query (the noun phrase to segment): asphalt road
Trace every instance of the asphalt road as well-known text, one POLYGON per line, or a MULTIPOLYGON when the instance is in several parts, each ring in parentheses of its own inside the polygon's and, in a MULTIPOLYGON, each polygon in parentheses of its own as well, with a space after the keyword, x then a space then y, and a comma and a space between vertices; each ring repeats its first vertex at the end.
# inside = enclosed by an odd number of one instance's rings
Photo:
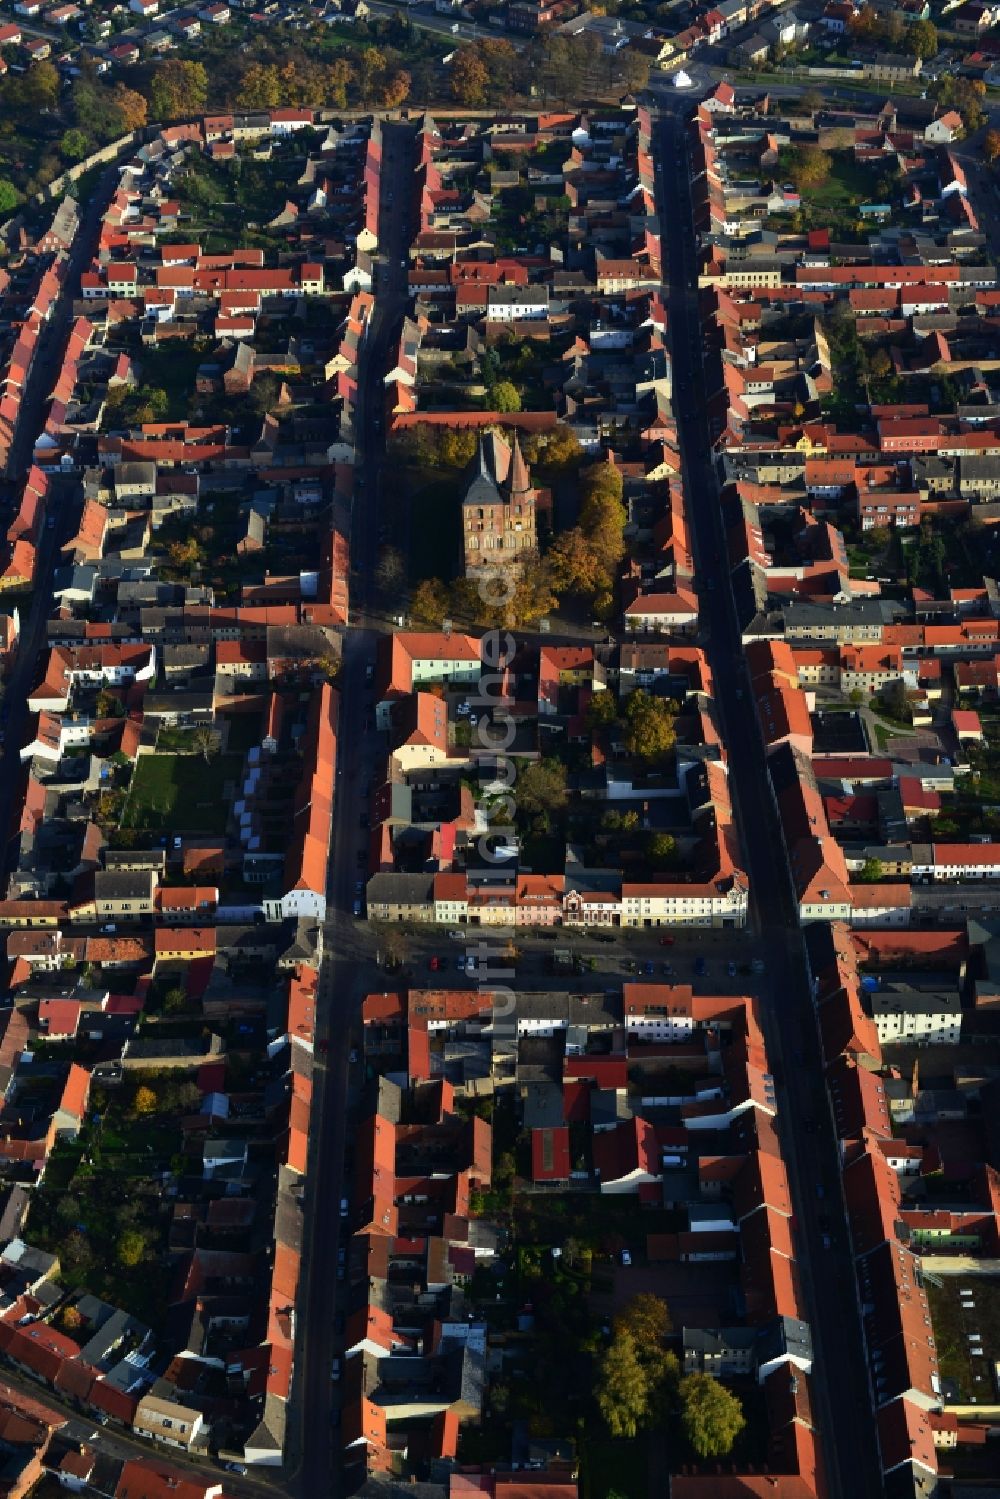
POLYGON ((837 1144, 823 1082, 818 1036, 797 909, 742 657, 732 594, 724 562, 723 531, 705 415, 688 173, 679 100, 660 122, 659 186, 669 262, 667 277, 674 366, 674 388, 689 489, 698 574, 706 585, 700 595, 726 743, 731 747, 729 764, 750 883, 753 918, 768 959, 770 1000, 761 1004, 761 1020, 772 1065, 778 1080, 779 1127, 795 1205, 797 1261, 814 1346, 813 1399, 830 1495, 848 1499, 876 1499, 882 1490, 856 1286, 841 1189, 837 1144), (824 1248, 819 1209, 832 1218, 832 1248, 824 1248), (819 1203, 817 1186, 826 1194, 819 1203))
MULTIPOLYGON (((317 1018, 317 1040, 307 1193, 303 1277, 288 1486, 307 1499, 339 1495, 344 1484, 339 1452, 339 1388, 331 1380, 332 1359, 341 1346, 335 1331, 336 1294, 346 1286, 335 1275, 341 1231, 340 1203, 344 1187, 344 1151, 348 1128, 349 1052, 370 971, 356 945, 359 924, 352 915, 356 881, 364 875, 357 856, 367 845, 367 833, 360 828, 359 810, 375 751, 374 732, 366 727, 371 695, 365 671, 374 661, 374 635, 366 628, 351 627, 344 638, 335 804, 317 1018)), ((384 125, 378 297, 361 355, 356 452, 359 474, 352 520, 352 613, 364 619, 372 600, 378 534, 381 428, 386 358, 406 304, 407 277, 402 263, 408 246, 408 194, 413 178, 413 130, 402 123, 384 125)))

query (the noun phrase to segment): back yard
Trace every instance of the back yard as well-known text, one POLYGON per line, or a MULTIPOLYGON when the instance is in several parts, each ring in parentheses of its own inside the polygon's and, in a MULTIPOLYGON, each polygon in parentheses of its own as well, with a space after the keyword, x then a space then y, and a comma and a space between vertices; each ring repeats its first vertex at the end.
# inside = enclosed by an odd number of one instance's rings
POLYGON ((201 1095, 193 1080, 141 1074, 131 1075, 121 1089, 104 1094, 98 1087, 92 1088, 89 1118, 76 1142, 56 1145, 41 1184, 32 1195, 28 1233, 31 1242, 60 1256, 60 1280, 72 1289, 85 1288, 157 1328, 165 1314, 169 1278, 164 1265, 168 1219, 163 1197, 163 1173, 182 1169, 180 1115, 197 1108, 201 1095))
POLYGON ((203 755, 154 754, 141 756, 136 764, 122 820, 123 827, 144 830, 170 829, 174 833, 221 833, 225 831, 229 807, 242 769, 242 757, 234 754, 218 755, 206 761, 203 755))
POLYGON ((926 1285, 946 1402, 956 1404, 976 1403, 989 1404, 996 1399, 991 1370, 1000 1356, 1000 1281, 976 1275, 941 1277, 939 1283, 931 1281, 926 1285))

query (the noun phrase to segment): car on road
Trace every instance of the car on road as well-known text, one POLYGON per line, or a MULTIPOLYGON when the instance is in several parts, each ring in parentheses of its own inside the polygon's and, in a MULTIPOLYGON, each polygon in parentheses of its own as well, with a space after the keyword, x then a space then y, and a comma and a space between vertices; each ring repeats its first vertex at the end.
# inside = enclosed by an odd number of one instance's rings
POLYGON ((448 938, 452 940, 464 940, 467 934, 459 929, 454 929, 448 931, 447 934, 448 938))
POLYGON ((830 1250, 832 1247, 832 1240, 829 1234, 824 1233, 821 1238, 822 1246, 825 1250, 830 1250))
POLYGON ((349 1198, 343 1197, 340 1202, 340 1215, 342 1219, 347 1219, 349 1212, 349 1198))
POLYGON ((665 976, 673 976, 674 972, 674 968, 672 963, 668 961, 662 964, 662 971, 665 976))
POLYGON ((353 903, 352 910, 353 916, 356 918, 360 918, 362 914, 362 906, 361 901, 356 899, 353 903))
POLYGON ((340 1380, 341 1376, 341 1359, 335 1356, 332 1361, 331 1372, 331 1379, 335 1382, 340 1380))
POLYGON ((694 974, 699 977, 704 977, 707 971, 707 967, 705 957, 699 954, 696 958, 694 964, 694 974))
POLYGON ((675 943, 675 938, 670 935, 664 935, 659 938, 659 945, 665 947, 672 947, 675 943))
POLYGON ((441 960, 436 956, 431 956, 428 962, 428 967, 431 972, 437 972, 441 967, 441 960))
POLYGON ((731 960, 727 964, 727 973, 730 978, 735 977, 737 973, 737 967, 735 961, 731 960))
POLYGON ((463 955, 456 960, 456 967, 459 972, 465 972, 466 968, 466 957, 463 955))
POLYGON ((246 1465, 235 1461, 225 1461, 221 1464, 225 1471, 241 1476, 246 1475, 248 1470, 246 1465))
POLYGON ((623 1249, 621 1252, 621 1261, 622 1265, 627 1267, 631 1265, 632 1261, 631 1254, 628 1249, 623 1249))
POLYGON ((647 976, 652 976, 655 972, 655 966, 652 961, 648 960, 644 962, 642 972, 647 976))
POLYGON ((355 895, 360 897, 364 892, 364 882, 361 880, 356 880, 354 890, 355 895))
POLYGON ((751 965, 753 973, 760 974, 765 971, 765 965, 763 960, 759 957, 753 959, 751 965))

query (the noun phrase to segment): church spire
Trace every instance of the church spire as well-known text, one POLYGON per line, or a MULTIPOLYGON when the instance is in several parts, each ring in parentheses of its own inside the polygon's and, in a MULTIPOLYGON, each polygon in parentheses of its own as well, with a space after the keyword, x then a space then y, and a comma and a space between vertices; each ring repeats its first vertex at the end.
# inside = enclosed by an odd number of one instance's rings
POLYGON ((532 491, 528 469, 523 455, 516 431, 513 437, 511 457, 508 479, 510 496, 515 498, 527 495, 532 491))

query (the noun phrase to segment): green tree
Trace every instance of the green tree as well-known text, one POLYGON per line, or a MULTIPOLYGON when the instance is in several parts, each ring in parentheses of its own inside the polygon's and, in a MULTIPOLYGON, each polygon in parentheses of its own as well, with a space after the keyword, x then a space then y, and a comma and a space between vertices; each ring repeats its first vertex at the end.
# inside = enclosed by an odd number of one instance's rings
POLYGON ((903 45, 908 53, 923 60, 927 60, 936 55, 939 49, 939 41, 937 29, 929 19, 918 19, 911 24, 904 34, 903 45))
POLYGON ((77 127, 71 127, 62 136, 60 142, 60 149, 68 161, 75 162, 81 160, 87 155, 91 148, 91 139, 84 131, 77 127))
POLYGON ((519 770, 513 791, 518 813, 537 817, 564 810, 569 798, 566 767, 560 761, 552 758, 547 758, 529 763, 519 770))
POLYGON ((43 111, 53 110, 58 105, 61 91, 61 79, 57 66, 48 60, 43 60, 30 67, 21 81, 21 94, 26 107, 43 111))
POLYGON ((147 1243, 146 1238, 142 1231, 131 1227, 122 1232, 118 1239, 116 1247, 116 1255, 120 1264, 127 1268, 133 1268, 141 1263, 147 1252, 147 1243))
POLYGON ((663 832, 652 832, 648 839, 646 849, 647 858, 654 864, 660 866, 670 865, 676 857, 676 841, 671 834, 663 832))
POLYGON ((186 1008, 188 1002, 186 990, 178 984, 168 989, 164 995, 163 1002, 164 1013, 173 1014, 178 1013, 186 1008))
POLYGON ((681 1421, 687 1438, 697 1455, 703 1459, 724 1457, 729 1454, 736 1439, 746 1424, 740 1400, 710 1375, 695 1373, 680 1381, 681 1421))
POLYGON ((883 878, 885 871, 883 862, 874 856, 865 859, 858 875, 859 882, 870 883, 877 883, 883 878))
POLYGON ((0 213, 11 213, 18 205, 20 201, 20 194, 12 182, 8 179, 0 177, 0 213))
POLYGON ((433 626, 440 626, 443 620, 448 617, 450 610, 450 600, 447 588, 438 578, 424 579, 418 584, 411 598, 409 613, 414 623, 433 626))
POLYGON ((604 690, 593 693, 587 711, 587 717, 588 725, 592 728, 610 725, 618 718, 618 706, 616 698, 612 692, 604 690))
POLYGON ((598 1405, 611 1434, 616 1437, 634 1437, 647 1415, 649 1407, 649 1380, 638 1354, 635 1339, 624 1329, 615 1336, 602 1357, 599 1370, 598 1405))
POLYGON ((630 754, 648 764, 661 759, 672 749, 676 741, 675 708, 671 700, 653 697, 643 689, 635 689, 626 701, 625 710, 626 731, 625 744, 630 754))
POLYGON ((510 380, 501 380, 492 387, 491 394, 492 404, 495 410, 501 413, 515 413, 521 411, 521 398, 516 386, 510 380))

